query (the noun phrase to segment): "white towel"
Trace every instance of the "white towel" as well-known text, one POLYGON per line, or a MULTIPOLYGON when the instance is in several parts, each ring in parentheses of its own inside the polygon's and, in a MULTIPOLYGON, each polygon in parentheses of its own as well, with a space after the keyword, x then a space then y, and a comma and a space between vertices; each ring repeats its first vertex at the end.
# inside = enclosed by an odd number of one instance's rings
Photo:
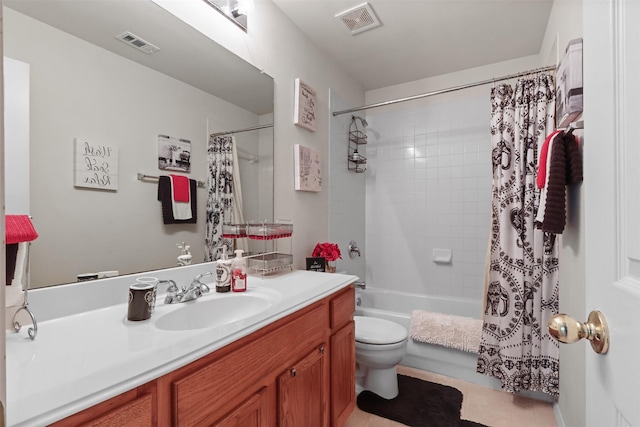
POLYGON ((10 286, 6 286, 6 297, 5 306, 8 307, 17 306, 22 304, 24 300, 24 290, 27 284, 27 273, 30 242, 23 242, 18 243, 18 247, 15 266, 14 277, 10 286))
POLYGON ((410 337, 415 341, 439 345, 468 352, 477 353, 478 351, 482 331, 483 321, 480 319, 428 312, 421 310, 413 310, 410 327, 410 337))
POLYGON ((171 200, 172 204, 173 216, 175 220, 187 220, 192 218, 191 202, 176 202, 174 196, 173 179, 170 178, 171 192, 171 200))

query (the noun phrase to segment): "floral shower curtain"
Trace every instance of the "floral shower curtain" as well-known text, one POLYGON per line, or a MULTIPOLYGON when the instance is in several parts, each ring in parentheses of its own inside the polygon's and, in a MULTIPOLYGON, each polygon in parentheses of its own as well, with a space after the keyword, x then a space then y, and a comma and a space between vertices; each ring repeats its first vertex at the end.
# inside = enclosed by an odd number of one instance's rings
POLYGON ((234 138, 230 135, 210 137, 208 148, 208 195, 206 211, 205 261, 217 260, 220 256, 225 245, 228 252, 232 250, 232 240, 222 238, 222 223, 234 223, 234 213, 233 174, 234 164, 233 160, 234 138))
POLYGON ((549 335, 547 329, 548 319, 558 312, 558 243, 555 235, 542 232, 533 225, 541 196, 535 185, 539 151, 546 137, 554 128, 554 78, 546 73, 517 81, 515 90, 509 85, 494 87, 491 92, 491 129, 493 176, 490 257, 483 328, 477 367, 477 372, 501 379, 503 390, 515 393, 526 390, 540 391, 553 396, 558 396, 559 360, 559 343, 549 335))

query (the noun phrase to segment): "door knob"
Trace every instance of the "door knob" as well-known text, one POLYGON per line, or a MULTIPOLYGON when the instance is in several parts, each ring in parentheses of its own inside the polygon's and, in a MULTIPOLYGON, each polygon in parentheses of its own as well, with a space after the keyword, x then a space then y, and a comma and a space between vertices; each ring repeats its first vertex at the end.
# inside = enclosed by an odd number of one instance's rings
POLYGON ((558 314, 552 317, 548 323, 548 331, 554 338, 563 343, 573 343, 585 338, 589 340, 594 351, 600 354, 604 354, 608 351, 609 341, 608 329, 605 317, 600 311, 595 310, 590 312, 587 322, 582 323, 565 314, 558 314))

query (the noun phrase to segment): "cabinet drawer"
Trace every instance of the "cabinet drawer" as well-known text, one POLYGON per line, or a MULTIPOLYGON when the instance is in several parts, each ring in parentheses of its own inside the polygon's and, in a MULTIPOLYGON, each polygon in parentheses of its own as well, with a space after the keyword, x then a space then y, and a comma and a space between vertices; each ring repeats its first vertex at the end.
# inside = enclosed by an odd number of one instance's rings
POLYGON ((351 286, 341 294, 333 298, 330 302, 330 311, 331 327, 334 331, 345 325, 349 322, 353 320, 353 316, 355 309, 355 289, 351 286))

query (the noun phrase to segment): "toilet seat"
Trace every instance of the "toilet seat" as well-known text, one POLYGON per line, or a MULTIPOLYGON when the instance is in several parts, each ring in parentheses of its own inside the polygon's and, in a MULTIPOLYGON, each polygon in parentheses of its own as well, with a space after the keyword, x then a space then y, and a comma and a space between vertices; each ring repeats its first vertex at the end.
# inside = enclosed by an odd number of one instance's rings
POLYGON ((361 343, 377 345, 385 345, 398 343, 407 340, 408 336, 408 331, 402 326, 394 322, 374 317, 360 316, 354 316, 355 326, 355 340, 361 343))

